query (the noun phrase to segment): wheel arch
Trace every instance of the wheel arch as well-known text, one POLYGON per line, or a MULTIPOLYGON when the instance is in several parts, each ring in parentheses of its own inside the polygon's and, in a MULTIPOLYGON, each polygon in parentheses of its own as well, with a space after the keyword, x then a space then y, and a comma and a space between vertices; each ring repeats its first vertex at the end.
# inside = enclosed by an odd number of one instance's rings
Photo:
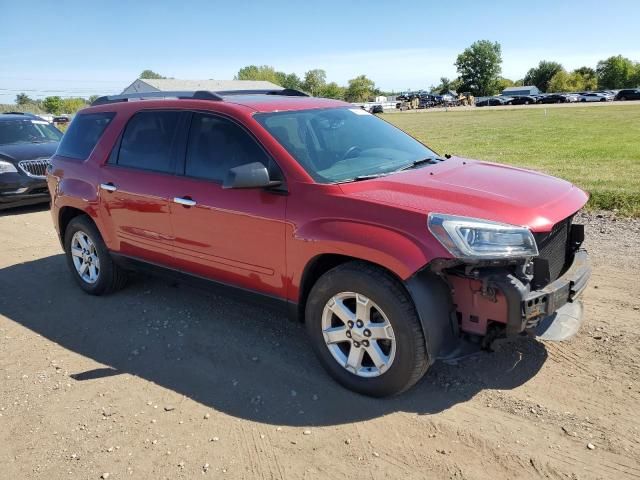
POLYGON ((450 288, 439 276, 432 272, 428 265, 409 278, 404 280, 391 270, 380 264, 352 256, 337 254, 320 254, 310 260, 305 267, 300 285, 298 302, 295 306, 294 318, 303 323, 306 304, 310 291, 321 276, 337 266, 351 262, 357 262, 366 264, 382 270, 396 280, 412 301, 420 322, 431 361, 435 361, 437 357, 446 355, 455 350, 459 343, 459 333, 450 288))
POLYGON ((404 286, 404 282, 396 273, 382 265, 360 258, 343 254, 331 253, 322 253, 310 259, 305 266, 301 278, 298 294, 298 300, 295 306, 294 318, 303 323, 304 323, 304 313, 307 299, 312 288, 320 277, 330 270, 340 265, 351 262, 361 262, 382 269, 396 279, 400 284, 404 286))
POLYGON ((75 218, 80 216, 84 216, 88 217, 91 222, 95 225, 94 221, 88 213, 81 209, 76 207, 70 206, 64 206, 59 209, 58 216, 58 232, 60 241, 64 249, 64 238, 66 230, 70 222, 75 218))

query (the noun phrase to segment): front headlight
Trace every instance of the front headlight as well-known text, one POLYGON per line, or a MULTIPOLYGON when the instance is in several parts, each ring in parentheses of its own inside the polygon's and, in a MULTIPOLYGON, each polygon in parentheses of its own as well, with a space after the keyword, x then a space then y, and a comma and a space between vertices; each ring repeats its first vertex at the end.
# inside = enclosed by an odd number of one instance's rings
POLYGON ((435 213, 430 213, 428 217, 428 227, 430 231, 451 254, 458 258, 474 260, 485 259, 518 258, 537 256, 539 251, 532 233, 528 228, 479 219, 435 213))
POLYGON ((17 173, 17 170, 15 166, 11 163, 6 161, 0 160, 0 174, 7 173, 17 173))

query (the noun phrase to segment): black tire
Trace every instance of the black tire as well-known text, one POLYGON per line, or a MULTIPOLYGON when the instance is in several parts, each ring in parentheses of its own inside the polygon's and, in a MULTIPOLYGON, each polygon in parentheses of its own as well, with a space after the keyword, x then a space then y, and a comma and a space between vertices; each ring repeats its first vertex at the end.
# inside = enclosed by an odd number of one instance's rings
POLYGON ((626 97, 624 96, 623 96, 618 100, 622 101, 626 101, 626 97))
POLYGON ((338 383, 351 390, 368 396, 381 397, 398 394, 408 389, 421 379, 431 363, 422 328, 412 300, 400 282, 383 269, 361 262, 351 262, 341 265, 324 274, 313 287, 307 300, 305 312, 306 325, 314 349, 322 364, 328 372, 338 383), (332 297, 341 292, 352 292, 364 295, 377 304, 385 313, 393 329, 396 345, 395 357, 388 370, 376 377, 363 378, 345 369, 332 355, 326 345, 322 331, 322 314, 325 306, 332 297))
POLYGON ((127 281, 127 275, 125 271, 114 262, 97 228, 90 218, 84 215, 72 219, 67 226, 64 237, 64 248, 69 269, 72 275, 80 287, 87 293, 94 295, 104 295, 120 289, 124 287, 127 281), (73 236, 77 231, 81 231, 90 238, 95 246, 95 250, 100 263, 98 278, 94 283, 90 283, 84 280, 77 271, 73 262, 71 251, 71 244, 73 236))

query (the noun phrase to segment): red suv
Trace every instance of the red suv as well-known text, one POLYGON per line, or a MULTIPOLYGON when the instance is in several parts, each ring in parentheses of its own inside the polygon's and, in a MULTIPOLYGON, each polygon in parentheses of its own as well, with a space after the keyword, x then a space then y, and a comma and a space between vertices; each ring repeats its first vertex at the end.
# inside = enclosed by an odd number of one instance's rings
POLYGON ((214 286, 232 286, 284 306, 292 317, 304 321, 319 359, 331 375, 345 387, 368 395, 381 396, 399 393, 416 383, 436 359, 454 355, 469 343, 488 346, 497 338, 528 334, 559 340, 570 338, 582 323, 582 305, 577 299, 591 274, 586 252, 580 248, 584 235, 583 227, 571 221, 587 200, 587 194, 564 180, 516 168, 451 156, 443 156, 381 119, 345 102, 310 97, 292 90, 225 92, 170 92, 102 97, 74 118, 52 161, 48 177, 53 219, 74 277, 84 291, 99 296, 124 286, 129 269, 149 265, 210 280, 214 286))

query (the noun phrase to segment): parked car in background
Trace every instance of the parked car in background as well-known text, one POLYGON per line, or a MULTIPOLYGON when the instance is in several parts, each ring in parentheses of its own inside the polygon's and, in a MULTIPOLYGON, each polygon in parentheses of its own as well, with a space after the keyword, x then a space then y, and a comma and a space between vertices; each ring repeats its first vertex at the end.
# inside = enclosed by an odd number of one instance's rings
POLYGON ((604 102, 612 100, 612 98, 602 93, 596 93, 592 92, 590 93, 582 93, 579 97, 579 102, 604 102))
POLYGON ((456 352, 469 336, 488 347, 497 338, 539 334, 546 339, 565 340, 577 332, 583 319, 579 297, 591 275, 586 251, 581 249, 583 227, 573 223, 574 216, 585 204, 589 195, 570 183, 538 172, 450 156, 443 157, 392 125, 351 104, 331 99, 312 98, 289 89, 266 92, 172 92, 178 98, 166 99, 170 92, 102 97, 75 116, 53 159, 48 178, 52 199, 52 218, 65 252, 69 271, 81 290, 100 296, 125 286, 128 270, 153 265, 236 288, 278 305, 306 324, 311 346, 330 375, 345 387, 366 395, 382 396, 400 393, 415 384, 437 358, 456 352))
POLYGON ((567 103, 571 101, 568 94, 548 94, 541 97, 537 102, 543 104, 562 103, 567 103))
POLYGON ((640 87, 635 89, 623 89, 618 92, 615 97, 615 100, 625 101, 626 100, 640 100, 640 87))
POLYGON ((476 107, 493 106, 498 106, 507 105, 510 97, 492 97, 488 98, 482 99, 475 102, 476 107))
POLYGON ((537 98, 533 96, 518 96, 518 97, 511 98, 513 99, 509 102, 509 104, 514 105, 526 105, 533 104, 537 103, 537 98))
POLYGON ((66 124, 70 122, 70 119, 68 115, 60 115, 58 116, 54 116, 52 120, 53 123, 56 124, 66 124))
POLYGON ((373 105, 371 108, 371 113, 376 114, 380 114, 384 113, 384 111, 382 105, 373 105))
POLYGON ((48 122, 35 115, 15 112, 0 115, 0 209, 48 202, 50 198, 46 182, 46 169, 50 158, 55 152, 62 136, 61 132, 48 122))

